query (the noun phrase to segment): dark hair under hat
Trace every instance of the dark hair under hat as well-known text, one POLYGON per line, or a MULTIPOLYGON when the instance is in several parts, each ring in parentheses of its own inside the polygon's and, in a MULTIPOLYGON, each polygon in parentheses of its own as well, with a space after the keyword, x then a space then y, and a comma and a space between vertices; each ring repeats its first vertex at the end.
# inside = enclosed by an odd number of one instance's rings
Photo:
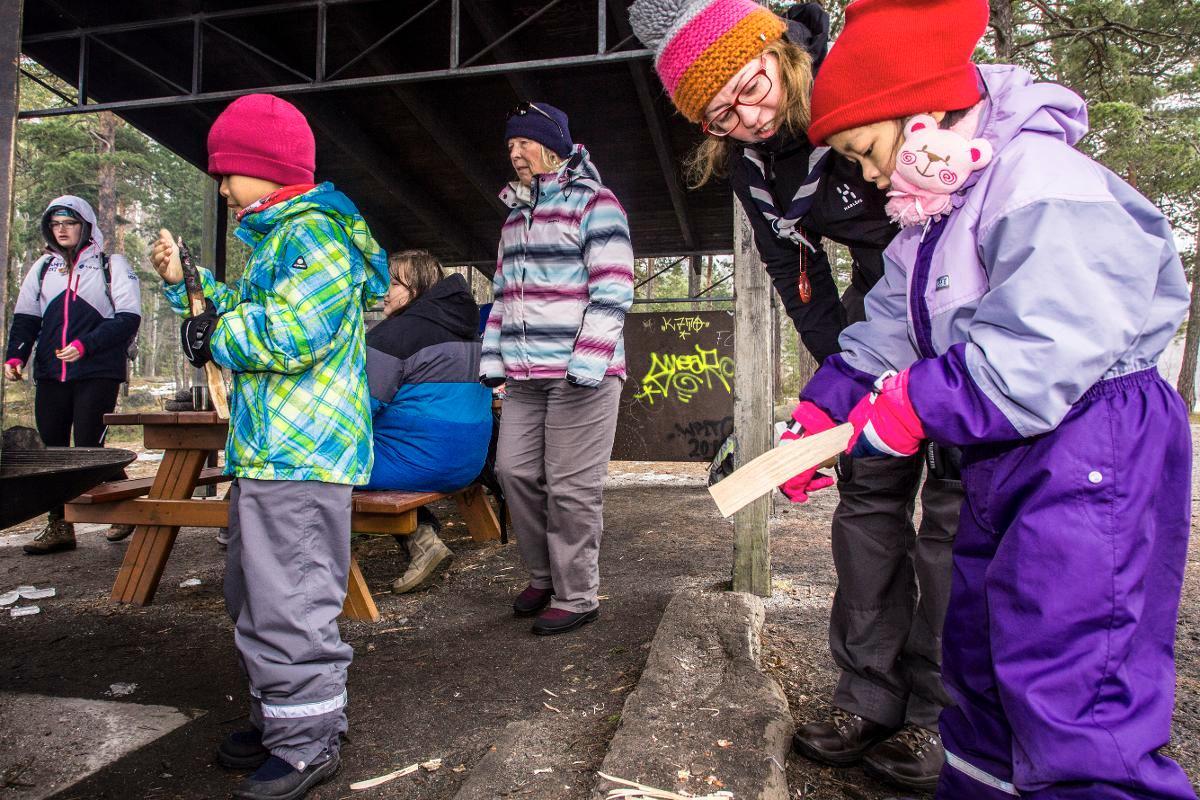
POLYGON ((540 103, 527 102, 520 105, 509 114, 505 129, 505 141, 517 137, 523 137, 540 143, 554 152, 561 158, 567 158, 573 148, 573 143, 570 135, 567 115, 559 109, 547 103, 540 103))

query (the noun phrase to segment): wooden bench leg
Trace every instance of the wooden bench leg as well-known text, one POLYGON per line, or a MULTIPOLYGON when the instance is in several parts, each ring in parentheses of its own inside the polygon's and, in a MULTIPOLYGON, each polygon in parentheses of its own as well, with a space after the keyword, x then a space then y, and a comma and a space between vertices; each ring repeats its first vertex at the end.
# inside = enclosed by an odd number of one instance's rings
POLYGON ((363 621, 378 622, 380 615, 355 557, 352 554, 348 579, 347 592, 342 614, 345 618, 363 621))
POLYGON ((501 536, 498 519, 482 487, 476 485, 454 495, 460 513, 463 517, 473 540, 478 542, 499 540, 501 536))
MULTIPOLYGON (((150 526, 139 525, 135 529, 110 595, 112 602, 146 605, 152 600, 179 529, 175 526, 154 525, 150 526)), ((207 454, 205 450, 167 450, 149 494, 150 499, 183 499, 191 496, 207 454)))

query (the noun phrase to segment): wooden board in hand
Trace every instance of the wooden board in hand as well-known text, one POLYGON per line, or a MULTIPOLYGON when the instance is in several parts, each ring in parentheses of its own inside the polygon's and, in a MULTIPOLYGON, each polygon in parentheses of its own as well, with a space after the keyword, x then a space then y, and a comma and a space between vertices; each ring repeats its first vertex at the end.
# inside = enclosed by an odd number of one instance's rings
POLYGON ((847 423, 815 435, 795 440, 775 448, 740 467, 730 475, 708 489, 723 517, 728 518, 749 503, 774 489, 796 475, 816 466, 831 465, 846 447, 853 432, 853 426, 847 423))

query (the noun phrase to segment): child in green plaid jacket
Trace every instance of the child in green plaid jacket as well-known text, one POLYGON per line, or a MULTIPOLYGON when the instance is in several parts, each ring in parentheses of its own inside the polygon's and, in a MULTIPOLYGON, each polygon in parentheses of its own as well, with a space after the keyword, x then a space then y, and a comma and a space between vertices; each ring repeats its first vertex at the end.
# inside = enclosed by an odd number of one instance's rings
MULTIPOLYGON (((231 495, 225 590, 226 605, 235 623, 235 642, 250 685, 251 729, 230 735, 217 750, 219 763, 234 769, 258 768, 233 793, 242 798, 299 797, 338 771, 340 735, 346 731, 346 673, 353 651, 339 637, 336 621, 344 601, 348 571, 352 487, 369 479, 372 463, 369 393, 366 381, 364 307, 388 288, 386 257, 352 202, 328 183, 313 185, 315 144, 306 120, 295 106, 271 95, 249 95, 234 102, 218 117, 208 137, 209 172, 221 178, 221 192, 239 214, 238 236, 254 249, 237 289, 216 282, 207 270, 200 271, 209 310, 183 320, 183 351, 196 367, 211 360, 233 372, 226 468, 235 478, 231 495)), ((155 246, 151 258, 166 282, 165 293, 175 310, 185 312, 188 302, 172 241, 164 235, 155 246)))

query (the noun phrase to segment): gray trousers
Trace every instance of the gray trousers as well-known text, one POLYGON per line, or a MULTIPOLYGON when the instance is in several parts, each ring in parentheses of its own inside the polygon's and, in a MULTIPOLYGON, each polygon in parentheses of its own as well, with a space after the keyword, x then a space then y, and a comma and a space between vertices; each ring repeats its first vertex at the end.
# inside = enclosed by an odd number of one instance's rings
POLYGON ((520 554, 534 588, 554 588, 551 607, 578 613, 598 607, 599 573, 599 551, 603 528, 603 487, 614 440, 622 380, 610 375, 596 388, 575 386, 559 378, 508 382, 498 438, 496 472, 507 499, 520 554))
POLYGON ((832 522, 832 550, 838 581, 831 614, 830 648, 841 673, 833 698, 833 705, 892 728, 906 722, 937 732, 938 714, 951 701, 941 683, 941 637, 951 584, 952 548, 963 498, 961 483, 928 478, 921 493, 922 515, 919 531, 913 525, 914 504, 924 467, 923 457, 843 459, 843 479, 839 480, 840 501, 832 522))
POLYGON ((345 598, 350 559, 351 486, 313 481, 275 481, 238 478, 231 487, 229 533, 224 591, 227 610, 235 625, 235 645, 250 687, 252 724, 262 732, 264 745, 274 754, 301 770, 323 753, 336 752, 346 728, 346 673, 354 651, 340 639, 337 623, 345 598))

